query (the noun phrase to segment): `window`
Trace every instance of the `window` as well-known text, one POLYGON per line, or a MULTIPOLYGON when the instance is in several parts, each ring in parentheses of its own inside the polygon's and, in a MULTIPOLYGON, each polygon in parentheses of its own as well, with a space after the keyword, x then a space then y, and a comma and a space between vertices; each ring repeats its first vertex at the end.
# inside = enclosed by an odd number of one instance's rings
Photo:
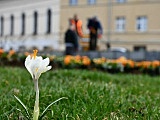
POLYGON ((38 14, 35 10, 34 15, 34 28, 33 35, 36 35, 37 34, 38 22, 38 14))
POLYGON ((136 27, 137 31, 141 32, 145 32, 147 29, 147 17, 145 16, 140 16, 136 18, 138 19, 137 20, 136 27))
POLYGON ((134 46, 134 51, 146 51, 147 49, 145 45, 140 45, 142 46, 134 46))
POLYGON ((23 12, 21 17, 22 23, 22 28, 21 31, 22 29, 21 34, 22 35, 26 34, 25 33, 25 14, 23 12))
POLYGON ((1 36, 3 36, 4 24, 4 19, 1 15, 0 23, 1 22, 0 26, 1 28, 1 36))
POLYGON ((51 17, 52 14, 50 9, 48 9, 47 14, 47 33, 46 31, 47 34, 51 33, 51 19, 52 15, 51 17))
POLYGON ((78 0, 69 0, 69 4, 72 5, 77 5, 78 4, 78 0))
POLYGON ((126 2, 126 0, 117 0, 118 3, 122 3, 126 2))
POLYGON ((125 26, 126 22, 125 17, 117 17, 116 20, 116 31, 119 32, 124 32, 125 30, 125 26))
POLYGON ((14 33, 14 16, 12 14, 10 17, 11 26, 10 29, 10 35, 12 36, 14 33))
POLYGON ((96 4, 96 0, 88 0, 88 4, 92 5, 95 4, 96 4))

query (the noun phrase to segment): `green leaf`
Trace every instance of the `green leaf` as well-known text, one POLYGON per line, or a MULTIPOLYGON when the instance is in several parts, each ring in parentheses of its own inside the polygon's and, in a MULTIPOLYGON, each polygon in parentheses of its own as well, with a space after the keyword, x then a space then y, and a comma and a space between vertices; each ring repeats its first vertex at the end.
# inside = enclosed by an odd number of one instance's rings
POLYGON ((40 116, 39 120, 41 120, 45 114, 46 114, 49 107, 50 107, 55 103, 63 99, 69 99, 65 97, 62 97, 54 101, 46 107, 47 108, 43 111, 41 116, 40 116))
POLYGON ((27 115, 26 118, 29 120, 30 118, 30 116, 26 106, 24 104, 18 97, 14 95, 14 96, 16 99, 22 106, 24 108, 27 115))

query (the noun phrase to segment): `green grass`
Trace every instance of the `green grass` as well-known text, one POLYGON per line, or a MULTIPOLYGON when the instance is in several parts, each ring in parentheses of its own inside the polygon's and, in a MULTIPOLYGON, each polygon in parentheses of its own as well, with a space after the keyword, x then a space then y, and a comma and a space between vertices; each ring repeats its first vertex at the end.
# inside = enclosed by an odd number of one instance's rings
MULTIPOLYGON (((102 72, 97 71, 77 70, 70 70, 65 69, 61 70, 51 70, 43 74, 42 75, 39 80, 40 94, 40 112, 42 112, 45 108, 49 104, 53 101, 61 97, 67 97, 69 100, 62 100, 50 107, 49 111, 44 118, 44 120, 135 120, 156 120, 160 119, 160 76, 155 77, 151 77, 147 75, 120 74, 110 74, 102 72)), ((30 75, 25 68, 16 68, 6 67, 4 68, 0 67, 0 120, 17 120, 24 116, 16 109, 21 109, 24 113, 24 111, 20 104, 16 100, 13 96, 14 94, 18 97, 25 103, 28 108, 30 113, 34 112, 33 111, 35 97, 35 93, 32 80, 30 75)))

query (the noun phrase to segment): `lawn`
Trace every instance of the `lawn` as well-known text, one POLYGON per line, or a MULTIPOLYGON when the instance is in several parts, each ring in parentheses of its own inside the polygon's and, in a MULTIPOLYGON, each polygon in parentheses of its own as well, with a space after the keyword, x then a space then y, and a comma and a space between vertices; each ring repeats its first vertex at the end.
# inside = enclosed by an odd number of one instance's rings
MULTIPOLYGON (((51 106, 48 112, 44 118, 44 120, 134 120, 160 120, 160 76, 152 77, 147 75, 121 74, 111 74, 103 72, 98 71, 94 71, 69 69, 53 69, 41 75, 39 80, 40 94, 40 113, 53 101, 61 97, 67 97, 68 99, 62 100, 51 106)), ((25 68, 11 67, 0 67, 0 120, 16 120, 21 119, 25 120, 22 114, 24 111, 20 104, 16 100, 13 95, 19 97, 28 108, 30 113, 32 114, 34 108, 35 93, 33 83, 30 75, 25 68), (19 111, 22 110, 22 113, 19 111)))

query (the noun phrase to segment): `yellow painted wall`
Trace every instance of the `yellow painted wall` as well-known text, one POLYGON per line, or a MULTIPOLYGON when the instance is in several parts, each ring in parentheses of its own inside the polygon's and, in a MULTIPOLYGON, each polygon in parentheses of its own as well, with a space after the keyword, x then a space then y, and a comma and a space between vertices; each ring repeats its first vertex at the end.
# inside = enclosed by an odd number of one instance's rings
POLYGON ((88 32, 86 27, 88 18, 96 15, 98 17, 102 24, 104 30, 104 34, 102 39, 99 43, 100 49, 104 50, 106 46, 104 45, 108 40, 108 18, 108 2, 110 1, 112 2, 111 11, 111 27, 110 32, 111 30, 110 39, 111 45, 114 46, 126 47, 131 50, 133 50, 134 45, 143 45, 143 44, 147 46, 147 50, 159 50, 160 52, 160 17, 159 13, 160 9, 160 1, 158 0, 127 0, 127 2, 123 3, 117 3, 116 0, 95 0, 98 2, 94 5, 89 5, 87 4, 87 0, 78 0, 78 5, 74 6, 70 6, 68 2, 70 1, 68 0, 61 0, 61 10, 60 14, 61 19, 60 23, 61 39, 63 42, 64 33, 68 26, 68 19, 72 17, 76 13, 83 22, 83 30, 86 34, 88 32), (136 29, 136 20, 138 16, 146 16, 148 20, 148 28, 146 32, 138 32, 136 29), (124 16, 126 19, 126 31, 122 33, 117 33, 115 29, 115 21, 117 16, 124 16))

